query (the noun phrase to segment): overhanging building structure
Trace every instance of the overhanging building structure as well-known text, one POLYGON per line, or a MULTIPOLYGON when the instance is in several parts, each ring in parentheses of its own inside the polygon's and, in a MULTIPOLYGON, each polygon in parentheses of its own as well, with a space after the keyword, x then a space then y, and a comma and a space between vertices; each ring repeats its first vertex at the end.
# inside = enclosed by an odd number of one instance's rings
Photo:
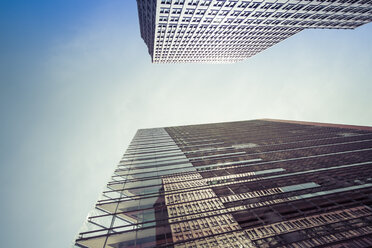
POLYGON ((237 122, 147 129, 139 129, 119 164, 101 199, 97 203, 86 224, 76 240, 75 247, 101 248, 106 247, 184 247, 362 247, 372 247, 372 127, 366 127, 274 120, 254 120, 237 122))
POLYGON ((372 21, 372 0, 366 0, 248 0, 137 0, 141 35, 146 44, 153 63, 232 63, 246 59, 275 44, 305 29, 314 28, 347 29, 352 29, 372 21))

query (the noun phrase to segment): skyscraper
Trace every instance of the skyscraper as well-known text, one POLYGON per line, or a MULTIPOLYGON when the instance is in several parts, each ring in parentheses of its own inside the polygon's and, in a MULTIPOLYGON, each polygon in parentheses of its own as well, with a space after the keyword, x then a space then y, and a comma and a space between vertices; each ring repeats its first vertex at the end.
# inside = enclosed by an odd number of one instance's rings
POLYGON ((76 240, 75 247, 219 247, 315 247, 327 244, 331 247, 372 247, 372 127, 368 127, 274 120, 259 120, 138 130, 96 206, 76 240))
POLYGON ((153 63, 232 63, 246 59, 275 44, 305 29, 314 28, 352 29, 372 21, 372 1, 368 0, 239 0, 137 0, 141 35, 146 44, 153 63))

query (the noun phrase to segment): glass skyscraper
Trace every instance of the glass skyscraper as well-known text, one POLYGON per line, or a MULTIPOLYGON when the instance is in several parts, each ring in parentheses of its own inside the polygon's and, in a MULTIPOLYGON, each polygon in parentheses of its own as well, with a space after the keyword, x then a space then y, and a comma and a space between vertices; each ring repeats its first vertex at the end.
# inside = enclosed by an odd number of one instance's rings
POLYGON ((153 63, 232 63, 246 59, 287 38, 305 29, 352 29, 372 21, 372 0, 366 0, 236 0, 137 0, 141 35, 146 44, 153 63))
POLYGON ((77 238, 74 247, 90 247, 94 248, 115 247, 296 247, 372 247, 372 127, 366 127, 264 119, 259 120, 138 130, 102 195, 77 238))

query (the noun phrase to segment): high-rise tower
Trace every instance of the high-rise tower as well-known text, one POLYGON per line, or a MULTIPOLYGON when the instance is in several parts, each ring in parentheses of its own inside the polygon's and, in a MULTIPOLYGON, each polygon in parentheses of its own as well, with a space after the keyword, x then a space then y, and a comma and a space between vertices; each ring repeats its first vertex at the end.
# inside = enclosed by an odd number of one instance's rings
POLYGON ((94 248, 113 247, 291 247, 315 247, 325 245, 332 247, 372 247, 372 127, 366 127, 273 120, 254 120, 238 122, 146 129, 139 130, 125 153, 101 198, 90 215, 83 229, 76 240, 75 247, 90 247, 94 248))
POLYGON ((372 21, 372 1, 368 0, 240 0, 137 0, 141 35, 147 45, 153 63, 232 63, 246 59, 275 44, 305 29, 312 28, 352 29, 372 21))

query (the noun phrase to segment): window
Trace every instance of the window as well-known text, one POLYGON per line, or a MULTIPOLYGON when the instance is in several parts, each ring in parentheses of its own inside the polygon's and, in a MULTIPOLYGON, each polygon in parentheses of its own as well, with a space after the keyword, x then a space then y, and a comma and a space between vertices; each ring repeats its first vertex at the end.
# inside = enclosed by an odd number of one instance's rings
POLYGON ((182 10, 181 8, 174 8, 172 12, 172 14, 180 14, 182 10))
POLYGON ((166 16, 160 16, 159 21, 168 21, 168 17, 166 16))
POLYGON ((169 10, 171 9, 162 7, 160 10, 160 13, 165 14, 169 13, 169 10))
POLYGON ((171 4, 171 0, 162 0, 161 3, 162 4, 171 4))

